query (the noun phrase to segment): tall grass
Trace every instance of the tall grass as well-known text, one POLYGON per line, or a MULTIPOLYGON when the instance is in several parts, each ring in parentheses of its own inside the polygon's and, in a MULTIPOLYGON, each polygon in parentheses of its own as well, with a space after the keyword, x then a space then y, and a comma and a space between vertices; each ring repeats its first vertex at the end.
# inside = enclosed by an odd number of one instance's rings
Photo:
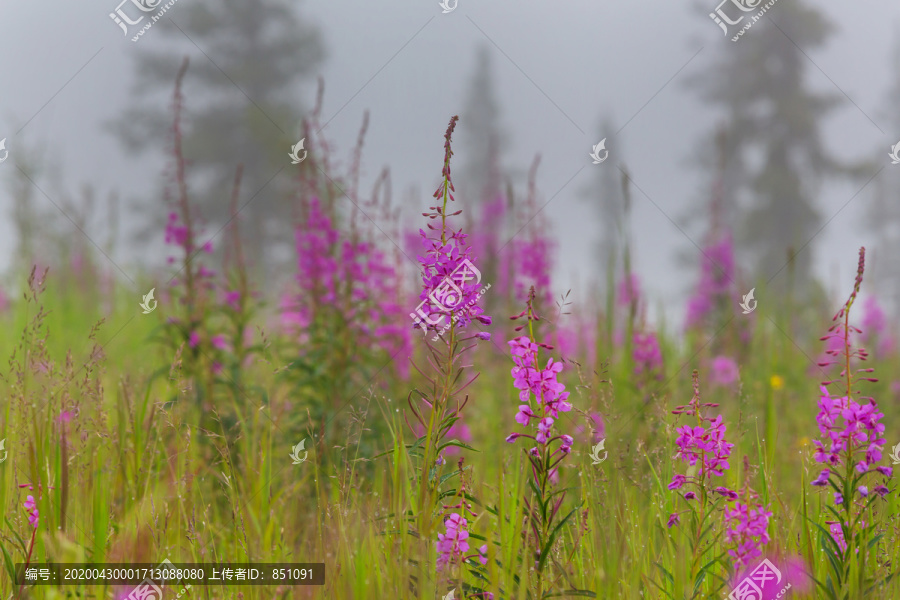
MULTIPOLYGON (((0 436, 10 454, 0 466, 1 549, 0 598, 118 597, 129 589, 89 586, 17 588, 11 580, 13 562, 325 562, 325 586, 272 587, 194 586, 186 597, 264 599, 442 598, 454 587, 456 599, 488 591, 496 598, 538 598, 533 550, 523 524, 532 495, 530 466, 504 438, 513 431, 518 395, 505 342, 516 335, 506 317, 521 310, 506 301, 490 305, 492 338, 465 359, 482 375, 465 389, 469 399, 459 416, 450 411, 451 386, 438 388, 441 406, 418 449, 408 397, 426 380, 390 366, 393 361, 439 361, 403 313, 395 325, 412 331, 412 345, 394 355, 361 343, 360 315, 322 311, 298 330, 283 326, 254 293, 250 268, 232 255, 231 266, 214 284, 241 290, 244 303, 229 313, 214 291, 192 297, 183 310, 176 302, 189 285, 183 278, 152 315, 140 315, 134 288, 115 282, 106 309, 86 300, 95 291, 64 284, 56 269, 14 274, 22 292, 0 319, 0 348, 9 359, 0 370, 0 436), (435 545, 447 504, 469 502, 472 546, 488 545, 484 568, 471 559, 448 572, 437 571, 435 545), (429 480, 429 466, 440 452, 447 416, 465 418, 473 437, 443 464, 444 481, 429 480), (204 341, 228 332, 229 350, 190 344, 190 330, 205 327, 204 341), (301 438, 310 441, 308 460, 294 466, 288 454, 301 438), (23 506, 28 493, 35 497, 40 523, 34 529, 23 506), (338 362, 323 359, 334 349, 344 353, 338 362), (334 337, 312 330, 326 323, 334 337), (166 321, 184 314, 180 329, 166 321), (225 369, 210 370, 221 355, 225 369)), ((722 558, 699 583, 683 574, 697 572, 688 543, 666 521, 684 500, 666 486, 676 472, 674 408, 692 398, 691 371, 700 369, 704 401, 718 403, 735 448, 722 484, 734 490, 749 484, 774 514, 764 552, 777 565, 796 555, 813 578, 825 582, 830 561, 818 526, 830 519, 831 496, 809 485, 818 471, 811 458, 820 373, 811 359, 823 349, 816 335, 791 337, 782 326, 793 318, 775 299, 760 300, 761 318, 724 325, 724 335, 749 334, 741 354, 739 380, 730 386, 708 383, 711 333, 692 333, 688 344, 680 334, 656 329, 665 365, 662 378, 637 378, 632 350, 632 332, 651 331, 635 302, 617 307, 614 285, 608 296, 572 312, 586 341, 567 356, 561 376, 575 410, 559 417, 564 430, 583 428, 560 472, 559 488, 571 487, 559 514, 574 513, 551 547, 539 597, 654 598, 725 597, 735 582, 723 535, 703 551, 722 558), (590 412, 603 414, 608 459, 596 466, 591 459, 590 412), (586 347, 596 351, 597 361, 588 362, 586 347)), ((325 142, 309 145, 321 155, 298 167, 302 203, 318 195, 336 231, 349 236, 352 214, 365 210, 352 172, 342 177, 330 169, 325 142)), ((895 489, 866 516, 878 524, 869 559, 854 566, 857 581, 888 576, 900 557, 895 489)), ((900 423, 892 376, 900 364, 897 353, 873 357, 882 379, 868 388, 884 413, 889 446, 900 423)), ((886 585, 840 597, 889 599, 900 597, 900 584, 891 579, 886 585)), ((826 312, 804 315, 806 331, 823 332, 831 318, 826 312)), ((411 279, 393 289, 411 312, 417 303, 411 279)), ((450 352, 461 336, 481 330, 473 324, 447 335, 450 352)), ((434 365, 452 384, 461 362, 434 365)), ((793 587, 791 598, 821 598, 824 592, 793 587)), ((545 305, 542 311, 556 328, 564 312, 545 305)), ((184 273, 196 273, 195 256, 183 255, 184 273)), ((181 186, 181 208, 190 212, 189 191, 181 186)), ((722 515, 713 512, 708 523, 721 532, 722 515)), ((374 233, 352 233, 378 244, 374 233)), ((309 288, 292 293, 309 299, 309 288)))

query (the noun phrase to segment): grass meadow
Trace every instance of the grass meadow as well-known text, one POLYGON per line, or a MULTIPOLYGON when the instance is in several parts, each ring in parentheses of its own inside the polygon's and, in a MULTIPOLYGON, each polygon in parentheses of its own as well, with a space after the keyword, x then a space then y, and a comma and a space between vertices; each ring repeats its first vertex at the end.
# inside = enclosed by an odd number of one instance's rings
MULTIPOLYGON (((364 196, 354 184, 354 173, 329 170, 326 146, 309 137, 309 157, 297 167, 298 217, 295 268, 284 291, 271 289, 241 254, 239 214, 217 239, 201 227, 185 181, 176 91, 172 191, 163 237, 173 261, 130 282, 96 252, 11 273, 0 319, 0 435, 9 456, 0 464, 1 598, 126 598, 134 585, 18 586, 12 580, 17 563, 215 563, 325 563, 325 583, 319 586, 167 585, 165 596, 208 599, 539 598, 755 598, 730 593, 765 558, 778 569, 785 598, 899 598, 900 588, 892 577, 900 555, 890 451, 900 427, 899 355, 866 292, 868 280, 842 282, 841 296, 809 302, 762 281, 742 280, 726 269, 712 269, 701 319, 689 329, 645 320, 646 302, 626 256, 611 267, 605 292, 580 305, 551 283, 552 231, 528 226, 503 250, 505 227, 488 227, 483 207, 452 196, 452 122, 445 135, 443 171, 430 213, 403 209, 402 220, 383 201, 383 189, 364 196), (476 302, 451 311, 457 322, 439 334, 434 306, 415 326, 416 307, 454 275, 466 257, 479 269, 477 282, 460 282, 457 293, 476 302), (159 307, 145 315, 139 304, 152 287, 159 307), (759 306, 746 315, 739 305, 751 287, 759 306), (864 331, 835 329, 837 343, 819 339, 843 322, 864 331), (824 379, 835 404, 822 407, 824 379), (851 303, 849 319, 832 317, 851 303)), ((534 198, 517 202, 526 213, 534 198)))

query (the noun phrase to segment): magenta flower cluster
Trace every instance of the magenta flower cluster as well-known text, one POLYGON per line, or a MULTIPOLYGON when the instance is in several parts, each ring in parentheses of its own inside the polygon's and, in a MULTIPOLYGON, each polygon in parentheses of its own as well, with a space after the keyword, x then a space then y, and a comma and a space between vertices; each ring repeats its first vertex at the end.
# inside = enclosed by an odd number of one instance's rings
POLYGON ((734 509, 725 508, 726 532, 725 531, 726 541, 736 546, 728 552, 739 567, 748 567, 750 562, 762 555, 761 547, 769 542, 769 536, 767 530, 769 519, 773 514, 760 505, 752 507, 748 504, 737 502, 734 509))
MULTIPOLYGON (((176 246, 184 253, 185 260, 193 254, 195 249, 192 232, 188 226, 179 224, 179 215, 175 212, 170 212, 165 228, 164 237, 165 244, 176 246)), ((195 281, 199 282, 205 289, 212 289, 213 285, 210 280, 215 276, 215 272, 200 264, 193 276, 195 281)), ((207 253, 213 253, 212 241, 207 241, 202 245, 202 250, 207 253)), ((181 278, 173 278, 170 283, 171 287, 181 285, 181 278)), ((169 256, 167 261, 170 265, 175 262, 175 257, 169 256)), ((186 268, 192 268, 189 264, 186 268)))
POLYGON ((515 291, 517 300, 523 301, 527 298, 529 287, 534 286, 536 290, 542 290, 539 298, 540 302, 539 306, 549 306, 552 300, 550 296, 551 281, 552 258, 555 245, 552 239, 536 231, 529 235, 530 239, 514 240, 514 255, 518 263, 515 273, 515 291))
POLYGON ((704 249, 700 277, 694 294, 688 302, 687 313, 685 324, 688 328, 703 324, 723 298, 728 298, 735 273, 734 253, 731 235, 727 233, 720 241, 707 245, 704 249))
POLYGON ((633 339, 633 348, 632 353, 635 366, 635 374, 639 376, 643 375, 661 380, 663 377, 662 369, 663 365, 663 359, 658 340, 655 334, 651 332, 635 332, 633 339))
MULTIPOLYGON (((33 528, 37 529, 39 522, 39 512, 36 501, 32 495, 27 495, 26 500, 23 504, 23 506, 28 514, 29 522, 33 528)), ((25 483, 27 484, 21 484, 17 487, 22 488, 27 487, 29 491, 33 491, 33 485, 25 483)), ((39 493, 41 492, 41 488, 39 485, 39 493)), ((54 489, 53 485, 48 488, 54 489)))
MULTIPOLYGON (((697 476, 691 477, 676 473, 667 487, 671 490, 678 490, 690 483, 704 488, 713 475, 722 476, 730 466, 728 460, 734 444, 728 442, 725 437, 726 429, 721 414, 713 418, 702 415, 702 409, 718 407, 717 403, 700 403, 699 374, 694 370, 693 377, 694 394, 689 404, 676 407, 672 414, 686 414, 696 418, 697 425, 686 425, 678 428, 676 443, 678 451, 676 456, 691 466, 699 465, 697 476)), ((720 486, 712 490, 729 500, 737 500, 737 493, 725 487, 720 486)), ((669 516, 668 527, 679 523, 678 515, 674 514, 669 516)), ((686 500, 694 500, 698 497, 695 492, 689 491, 684 494, 686 500)))
POLYGON ((28 495, 24 504, 24 508, 25 508, 28 514, 29 523, 30 523, 32 527, 36 529, 38 527, 39 519, 39 514, 36 502, 32 495, 28 495))
MULTIPOLYGON (((459 311, 454 311, 458 328, 465 328, 474 320, 489 326, 492 321, 477 304, 480 293, 480 284, 470 271, 467 277, 468 281, 462 282, 459 276, 451 277, 454 272, 458 274, 461 267, 467 271, 464 261, 474 264, 470 248, 466 246, 467 235, 460 230, 451 232, 445 243, 441 238, 429 238, 425 231, 420 229, 422 241, 427 250, 424 256, 416 256, 423 268, 422 279, 424 285, 418 299, 425 301, 421 308, 431 322, 442 322, 450 317, 444 308, 434 304, 429 300, 429 296, 448 287, 447 283, 452 281, 461 292, 461 297, 446 301, 454 307, 460 307, 459 311)), ((435 330, 438 326, 431 325, 435 330)), ((445 295, 443 299, 450 297, 445 295)))
MULTIPOLYGON (((195 249, 193 241, 189 239, 190 233, 188 226, 179 224, 179 215, 175 212, 170 212, 165 228, 165 236, 164 240, 167 245, 174 245, 183 248, 187 254, 193 253, 195 249)), ((212 253, 213 249, 211 241, 206 241, 202 247, 202 250, 207 253, 212 253)), ((167 261, 171 264, 175 260, 171 256, 167 261)))
POLYGON ((532 419, 538 420, 537 426, 538 430, 536 436, 514 433, 506 438, 510 443, 519 437, 528 437, 543 445, 557 439, 561 440, 561 451, 564 455, 569 453, 574 439, 567 435, 552 437, 552 430, 559 413, 571 411, 572 406, 567 400, 570 394, 565 390, 565 386, 557 380, 558 373, 562 371, 563 365, 550 358, 543 370, 538 367, 537 356, 539 345, 530 340, 527 336, 521 336, 508 342, 511 348, 513 360, 516 366, 511 371, 514 381, 514 387, 520 390, 519 399, 526 404, 520 404, 515 420, 525 427, 529 427, 532 419), (540 407, 539 413, 532 409, 532 394, 540 407))
POLYGON ((310 200, 308 218, 295 232, 296 248, 298 259, 296 280, 300 291, 294 297, 282 299, 282 324, 299 327, 301 334, 311 325, 324 306, 337 311, 345 322, 351 323, 363 346, 374 346, 392 354, 404 348, 411 348, 411 335, 407 327, 401 325, 405 319, 405 311, 400 304, 400 275, 383 252, 370 242, 351 239, 341 233, 324 210, 319 199, 315 196, 310 200))
MULTIPOLYGON (((684 426, 677 429, 679 436, 676 440, 678 455, 682 460, 692 466, 700 462, 698 477, 722 476, 729 467, 728 459, 734 444, 728 443, 725 439, 726 427, 722 420, 722 415, 713 418, 701 417, 702 420, 710 422, 708 430, 701 426, 684 426)), ((673 485, 680 476, 676 475, 668 489, 676 489, 682 485, 673 485)))
MULTIPOLYGON (((468 541, 469 534, 466 529, 468 525, 467 520, 456 513, 452 513, 444 523, 446 530, 444 534, 438 534, 437 550, 438 554, 437 563, 438 571, 459 559, 464 559, 464 555, 470 548, 468 541)), ((487 545, 485 544, 478 549, 477 557, 483 566, 487 563, 487 545)))
MULTIPOLYGON (((816 451, 814 457, 817 462, 833 467, 847 464, 848 459, 854 464, 857 472, 861 474, 874 470, 889 478, 892 473, 891 467, 880 466, 873 469, 873 465, 882 459, 882 446, 887 442, 882 436, 885 430, 885 425, 879 422, 884 413, 879 412, 874 401, 861 404, 847 397, 832 398, 825 387, 820 386, 821 396, 818 403, 820 409, 816 419, 824 441, 814 440, 816 451)), ((827 486, 832 469, 825 469, 811 484, 817 486, 827 486)), ((888 491, 882 485, 872 490, 882 495, 888 491)), ((862 496, 868 496, 868 489, 863 486, 858 490, 862 496)))

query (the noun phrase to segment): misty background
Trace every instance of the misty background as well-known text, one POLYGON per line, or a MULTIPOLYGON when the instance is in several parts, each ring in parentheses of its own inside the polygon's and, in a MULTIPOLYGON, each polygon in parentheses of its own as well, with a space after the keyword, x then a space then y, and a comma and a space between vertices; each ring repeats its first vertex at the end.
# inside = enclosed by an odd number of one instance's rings
POLYGON ((207 219, 204 239, 223 225, 237 162, 246 165, 240 201, 248 235, 273 246, 260 254, 272 277, 291 276, 288 196, 293 184, 288 151, 304 134, 302 120, 315 104, 317 77, 324 81, 321 134, 348 163, 367 109, 370 114, 362 157, 361 191, 366 195, 384 166, 390 167, 394 201, 402 206, 402 221, 417 230, 441 175, 444 130, 451 114, 461 115, 452 162, 460 207, 474 215, 484 187, 514 185, 520 199, 529 167, 539 154, 538 201, 558 243, 553 294, 572 288, 577 299, 588 298, 605 279, 609 248, 618 248, 622 171, 630 175, 632 264, 651 300, 650 320, 681 323, 708 227, 710 192, 716 176, 716 131, 725 131, 727 164, 722 171, 724 218, 738 239, 736 258, 748 287, 782 276, 789 246, 798 250, 796 269, 842 299, 855 272, 858 246, 866 245, 874 290, 895 313, 899 310, 900 169, 887 155, 900 138, 900 5, 866 0, 855 3, 780 1, 735 44, 709 18, 716 1, 616 3, 460 2, 453 12, 443 15, 437 1, 401 2, 243 0, 223 1, 179 0, 135 43, 109 17, 117 1, 23 3, 0 0, 0 137, 10 154, 0 169, 0 283, 15 289, 16 268, 31 258, 16 230, 56 227, 105 252, 118 277, 145 294, 141 272, 164 267, 163 224, 170 209, 164 197, 174 77, 185 55, 191 60, 185 84, 186 153, 193 159, 191 183, 207 219), (610 158, 594 166, 588 153, 604 137, 610 158))

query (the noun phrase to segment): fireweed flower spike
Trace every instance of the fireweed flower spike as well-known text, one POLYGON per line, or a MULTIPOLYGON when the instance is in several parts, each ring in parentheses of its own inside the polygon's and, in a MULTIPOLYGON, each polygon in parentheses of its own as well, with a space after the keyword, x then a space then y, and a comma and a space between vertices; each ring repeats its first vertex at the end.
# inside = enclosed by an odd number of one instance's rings
MULTIPOLYGON (((720 415, 714 418, 702 416, 701 408, 718 407, 716 403, 700 403, 699 373, 695 370, 693 374, 694 395, 689 404, 676 407, 671 413, 676 414, 686 414, 696 417, 697 426, 686 425, 677 429, 678 436, 675 443, 678 448, 677 457, 691 466, 700 465, 697 475, 689 478, 677 473, 669 485, 669 489, 679 489, 688 482, 697 484, 701 489, 701 497, 705 501, 707 490, 707 481, 713 475, 722 476, 729 467, 728 459, 733 445, 724 439, 726 428, 720 415), (708 423, 708 427, 703 427, 704 423, 708 423)), ((719 486, 715 491, 727 497, 731 491, 719 486)))
POLYGON ((724 306, 728 306, 731 300, 733 283, 735 275, 734 249, 730 232, 726 232, 720 239, 709 244, 704 248, 700 277, 693 296, 688 300, 687 313, 685 324, 686 328, 700 327, 705 324, 709 324, 716 310, 721 310, 724 306))
MULTIPOLYGON (((769 542, 769 536, 767 531, 769 520, 773 513, 760 505, 751 506, 748 500, 744 502, 736 502, 734 509, 725 508, 725 518, 727 525, 725 536, 726 541, 735 546, 728 551, 739 570, 750 566, 753 561, 762 555, 762 547, 769 542)), ((749 497, 749 489, 746 493, 749 497)))
MULTIPOLYGON (((849 313, 860 289, 865 267, 865 248, 860 248, 857 278, 851 295, 833 319, 834 324, 822 340, 828 342, 828 356, 832 359, 819 366, 841 365, 842 370, 838 380, 825 382, 820 386, 819 410, 816 419, 822 439, 813 441, 816 448, 814 460, 826 466, 810 484, 819 487, 831 487, 834 491, 834 506, 827 509, 840 520, 833 524, 831 540, 837 549, 844 538, 835 534, 836 529, 849 540, 859 540, 858 548, 868 548, 867 540, 875 530, 874 523, 867 526, 860 522, 861 510, 854 511, 854 503, 863 509, 889 491, 880 481, 875 481, 871 494, 865 477, 872 475, 890 478, 893 472, 890 467, 876 465, 882 458, 885 426, 881 421, 883 416, 873 398, 860 397, 865 403, 854 400, 853 382, 860 380, 873 382, 878 380, 871 377, 856 375, 851 370, 851 361, 865 361, 868 355, 863 348, 853 349, 851 334, 863 332, 849 324, 849 313), (825 386, 842 382, 842 397, 833 397, 825 386)), ((852 556, 850 552, 840 552, 838 562, 830 566, 835 569, 834 580, 840 582, 852 556)), ((871 373, 874 369, 857 369, 855 373, 871 373)))
POLYGON ((535 309, 535 289, 532 285, 529 293, 526 310, 510 319, 527 318, 527 324, 515 327, 518 333, 527 327, 527 333, 508 341, 515 366, 511 371, 514 387, 519 390, 519 406, 514 420, 535 435, 512 433, 505 440, 511 444, 520 438, 532 439, 536 445, 526 450, 525 454, 531 466, 534 496, 525 500, 531 546, 535 553, 535 567, 537 571, 537 598, 544 594, 546 558, 551 550, 551 542, 557 538, 550 534, 568 520, 578 507, 554 524, 567 491, 550 491, 558 476, 559 465, 571 452, 575 439, 570 435, 557 432, 559 413, 572 411, 572 405, 568 402, 569 394, 557 378, 564 365, 549 358, 545 364, 539 356, 540 349, 549 347, 536 341, 534 333, 534 322, 541 320, 535 309))
POLYGON ((462 378, 462 371, 471 365, 463 364, 463 354, 476 346, 478 340, 490 339, 487 332, 470 333, 463 331, 475 321, 490 326, 491 320, 474 301, 480 295, 474 275, 464 281, 452 279, 461 296, 450 301, 448 295, 439 296, 450 276, 468 261, 473 264, 462 230, 453 230, 447 220, 463 211, 447 214, 448 202, 454 202, 450 163, 452 155, 451 138, 459 117, 454 116, 450 121, 445 136, 445 152, 441 183, 433 197, 440 199, 424 216, 438 224, 426 224, 432 236, 420 230, 426 253, 418 257, 422 268, 421 309, 426 318, 417 325, 435 331, 443 319, 449 319, 450 327, 437 336, 441 343, 435 348, 426 337, 430 370, 426 372, 413 362, 413 366, 431 385, 408 395, 407 402, 410 410, 405 415, 407 425, 416 437, 418 492, 415 503, 418 538, 434 540, 437 533, 438 570, 452 563, 460 564, 459 576, 461 580, 464 555, 469 549, 466 514, 474 514, 462 493, 464 486, 462 462, 459 458, 459 486, 456 506, 443 509, 459 508, 444 523, 445 530, 442 534, 435 531, 440 525, 439 503, 444 496, 442 490, 449 478, 442 476, 447 461, 436 462, 450 445, 472 450, 461 441, 444 439, 459 420, 469 397, 460 398, 462 392, 478 377, 462 378), (438 295, 442 306, 434 306, 432 301, 438 295))
POLYGON ((709 521, 721 499, 733 500, 738 497, 737 493, 723 486, 713 488, 712 477, 722 477, 730 466, 728 461, 733 447, 725 438, 726 427, 721 416, 711 417, 703 415, 706 408, 716 408, 718 404, 701 402, 698 370, 694 370, 692 375, 693 395, 689 403, 675 408, 672 414, 693 416, 694 423, 677 428, 675 442, 677 449, 676 457, 691 467, 694 475, 675 473, 668 487, 679 495, 688 505, 687 510, 678 511, 669 515, 666 525, 670 530, 680 525, 680 514, 686 512, 692 513, 687 530, 682 534, 690 537, 694 554, 691 563, 690 581, 695 581, 703 564, 709 562, 710 557, 703 557, 711 546, 703 540, 714 530, 709 521), (685 490, 689 486, 694 489, 685 490))
MULTIPOLYGON (((466 234, 448 227, 447 218, 461 214, 461 210, 447 215, 447 202, 456 200, 452 193, 455 189, 450 176, 450 158, 453 154, 450 144, 452 134, 455 128, 458 117, 453 117, 445 135, 445 162, 443 172, 443 181, 434 194, 435 199, 443 197, 443 205, 430 207, 433 212, 422 214, 432 220, 440 218, 440 229, 430 223, 426 224, 429 230, 441 232, 439 237, 430 237, 425 231, 420 229, 420 234, 426 250, 425 256, 417 257, 423 269, 422 276, 424 286, 418 298, 424 302, 422 309, 426 314, 427 329, 440 330, 437 324, 448 318, 459 329, 465 328, 474 320, 486 325, 491 325, 491 318, 483 314, 483 309, 476 304, 480 294, 479 284, 472 278, 458 285, 463 297, 454 299, 453 306, 460 310, 453 310, 448 314, 445 307, 435 306, 429 300, 445 283, 451 275, 467 261, 473 263, 475 259, 471 254, 471 249, 466 244, 466 234)), ((479 339, 490 339, 488 335, 479 335, 479 339)), ((421 327, 425 323, 416 323, 421 327)))

